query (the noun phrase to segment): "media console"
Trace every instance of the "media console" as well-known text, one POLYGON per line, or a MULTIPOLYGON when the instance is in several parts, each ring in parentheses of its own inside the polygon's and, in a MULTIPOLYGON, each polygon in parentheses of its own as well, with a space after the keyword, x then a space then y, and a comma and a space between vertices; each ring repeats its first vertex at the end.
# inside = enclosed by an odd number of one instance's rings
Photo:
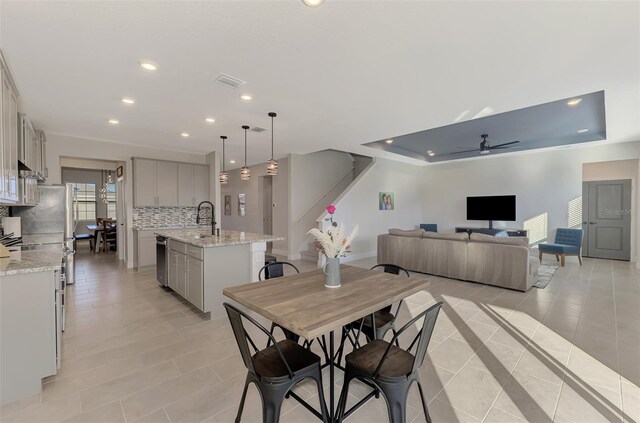
POLYGON ((456 233, 461 233, 465 232, 469 234, 474 233, 479 233, 489 235, 496 235, 497 233, 505 231, 511 237, 528 237, 527 230, 519 229, 482 228, 464 227, 456 227, 455 230, 456 233))

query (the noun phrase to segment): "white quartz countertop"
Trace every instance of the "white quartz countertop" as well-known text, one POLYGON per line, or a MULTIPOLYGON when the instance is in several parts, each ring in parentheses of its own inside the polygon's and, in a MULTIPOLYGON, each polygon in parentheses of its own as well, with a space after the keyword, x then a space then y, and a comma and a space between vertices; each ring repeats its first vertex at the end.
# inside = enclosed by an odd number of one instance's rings
POLYGON ((8 276, 18 274, 39 272, 56 270, 61 267, 62 253, 62 249, 54 249, 21 251, 21 260, 17 261, 13 261, 8 258, 0 258, 0 276, 8 276))
POLYGON ((155 234, 171 239, 191 245, 202 248, 220 247, 247 244, 259 242, 267 242, 284 240, 286 238, 278 236, 246 232, 226 230, 220 230, 220 237, 209 235, 210 229, 198 228, 200 229, 185 229, 157 230, 155 234))
POLYGON ((61 245, 64 240, 64 233, 52 233, 48 234, 22 234, 22 245, 42 245, 57 244, 61 245))

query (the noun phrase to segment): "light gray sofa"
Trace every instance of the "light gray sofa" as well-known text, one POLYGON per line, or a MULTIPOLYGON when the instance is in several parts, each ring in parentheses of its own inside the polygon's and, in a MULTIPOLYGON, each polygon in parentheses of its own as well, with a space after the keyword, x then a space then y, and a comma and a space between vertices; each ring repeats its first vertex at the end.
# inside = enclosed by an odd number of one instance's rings
POLYGON ((520 237, 497 237, 480 234, 454 233, 435 233, 419 230, 405 231, 397 229, 390 229, 388 234, 379 234, 377 242, 377 263, 396 264, 408 270, 451 278, 482 283, 526 292, 536 279, 540 261, 529 254, 528 239, 520 237))

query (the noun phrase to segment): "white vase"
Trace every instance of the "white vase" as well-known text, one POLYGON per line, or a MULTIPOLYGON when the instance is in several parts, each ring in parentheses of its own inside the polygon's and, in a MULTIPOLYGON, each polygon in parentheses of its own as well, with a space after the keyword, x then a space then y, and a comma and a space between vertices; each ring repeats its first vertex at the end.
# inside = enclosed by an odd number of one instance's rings
POLYGON ((340 267, 340 258, 331 258, 327 257, 326 262, 322 268, 323 272, 326 276, 325 281, 325 286, 328 288, 338 288, 341 286, 340 267))

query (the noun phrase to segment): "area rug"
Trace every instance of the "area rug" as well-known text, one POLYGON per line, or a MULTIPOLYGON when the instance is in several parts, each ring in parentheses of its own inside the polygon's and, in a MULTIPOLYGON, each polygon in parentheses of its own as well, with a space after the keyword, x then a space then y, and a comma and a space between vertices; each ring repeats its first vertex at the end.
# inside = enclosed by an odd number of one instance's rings
POLYGON ((559 266, 557 265, 540 264, 536 281, 531 285, 537 288, 544 289, 548 285, 559 266))

